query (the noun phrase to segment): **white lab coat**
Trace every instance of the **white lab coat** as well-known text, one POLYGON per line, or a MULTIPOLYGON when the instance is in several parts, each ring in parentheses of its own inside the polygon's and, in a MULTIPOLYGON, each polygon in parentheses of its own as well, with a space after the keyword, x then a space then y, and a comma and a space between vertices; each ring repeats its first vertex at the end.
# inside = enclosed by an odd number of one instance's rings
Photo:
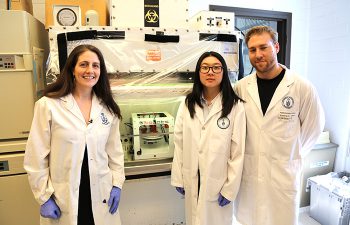
POLYGON ((41 206, 52 194, 62 213, 59 220, 48 219, 41 217, 41 224, 77 225, 77 220, 80 176, 85 147, 87 145, 90 178, 92 209, 96 225, 115 225, 120 224, 119 212, 113 215, 109 214, 109 208, 107 204, 112 186, 122 187, 125 178, 124 171, 124 160, 119 131, 119 119, 108 111, 101 101, 93 94, 90 117, 93 121, 87 126, 74 97, 70 94, 58 99, 43 97, 37 101, 35 105, 34 116, 25 154, 24 166, 29 176, 29 182, 35 197, 41 206))
POLYGON ((214 102, 205 122, 203 118, 203 111, 197 104, 195 107, 196 112, 193 120, 190 116, 187 106, 183 103, 180 105, 176 120, 174 132, 175 147, 171 178, 171 184, 176 187, 184 187, 185 193, 186 225, 211 225, 215 224, 226 225, 232 225, 233 209, 233 204, 231 203, 223 207, 218 206, 218 198, 220 193, 229 200, 234 201, 240 184, 243 162, 246 122, 244 108, 242 102, 237 103, 227 117, 229 120, 229 124, 220 120, 222 107, 221 96, 217 96, 220 98, 214 102), (198 198, 198 168, 200 171, 200 192, 198 198), (222 127, 229 126, 221 129, 219 125, 222 127))
POLYGON ((297 76, 283 66, 286 70, 284 77, 277 88, 264 116, 262 112, 255 73, 242 79, 235 85, 235 89, 240 97, 246 101, 245 108, 247 119, 247 138, 241 187, 235 203, 235 210, 238 221, 245 225, 298 225, 299 194, 302 159, 312 148, 323 129, 325 121, 324 114, 317 92, 310 83, 297 76))

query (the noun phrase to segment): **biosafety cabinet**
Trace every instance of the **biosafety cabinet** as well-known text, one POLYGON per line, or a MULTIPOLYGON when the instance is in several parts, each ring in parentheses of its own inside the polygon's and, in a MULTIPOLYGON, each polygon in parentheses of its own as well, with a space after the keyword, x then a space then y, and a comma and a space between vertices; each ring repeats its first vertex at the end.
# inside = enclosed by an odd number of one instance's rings
POLYGON ((60 68, 64 66, 65 60, 74 47, 83 43, 92 44, 101 50, 105 59, 114 97, 121 108, 123 118, 120 127, 121 137, 126 162, 132 162, 148 160, 156 160, 171 159, 173 155, 173 131, 178 107, 192 87, 192 81, 197 61, 202 53, 206 51, 217 51, 224 57, 227 64, 231 81, 236 81, 239 73, 239 41, 241 37, 239 32, 231 31, 219 31, 182 29, 139 27, 122 28, 114 27, 67 27, 63 29, 59 27, 49 27, 50 45, 50 58, 47 76, 48 82, 55 80, 60 68))
POLYGON ((81 44, 92 44, 100 49, 105 59, 113 95, 121 110, 122 118, 120 125, 121 140, 124 152, 126 180, 124 185, 120 205, 121 222, 126 225, 171 224, 184 224, 185 220, 184 209, 184 200, 170 184, 170 173, 174 147, 174 128, 178 107, 193 87, 193 77, 197 61, 202 53, 208 51, 217 51, 225 58, 229 72, 229 76, 232 82, 236 81, 239 73, 239 44, 242 37, 239 32, 227 30, 221 31, 217 30, 164 27, 109 26, 103 27, 86 27, 49 27, 50 51, 50 59, 46 76, 48 83, 55 80, 67 57, 74 47, 81 44))

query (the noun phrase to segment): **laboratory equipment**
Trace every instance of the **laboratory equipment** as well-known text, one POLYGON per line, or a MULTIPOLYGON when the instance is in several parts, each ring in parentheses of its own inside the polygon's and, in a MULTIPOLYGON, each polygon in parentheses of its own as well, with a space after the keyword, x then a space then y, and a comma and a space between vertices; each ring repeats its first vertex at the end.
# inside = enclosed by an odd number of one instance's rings
POLYGON ((323 225, 348 225, 350 220, 350 192, 349 173, 345 172, 332 172, 325 175, 315 176, 308 179, 307 187, 311 191, 310 212, 310 216, 323 225))
POLYGON ((306 157, 303 160, 303 165, 301 177, 301 186, 300 203, 300 207, 305 207, 310 205, 310 193, 306 191, 307 179, 314 176, 319 175, 323 175, 333 171, 336 153, 338 145, 333 143, 325 143, 323 144, 316 144, 306 157))
POLYGON ((48 34, 44 27, 45 26, 28 13, 24 11, 4 10, 0 10, 0 29, 4 31, 0 37, 0 103, 1 107, 0 116, 0 122, 2 129, 0 129, 0 139, 26 138, 28 136, 33 115, 34 103, 40 96, 45 85, 44 66, 44 62, 48 54, 48 34))
POLYGON ((53 5, 53 11, 54 25, 57 26, 81 26, 81 10, 79 6, 56 5, 53 5))
POLYGON ((0 214, 0 224, 5 225, 15 225, 19 224, 32 225, 38 225, 40 216, 39 211, 39 205, 34 198, 28 182, 28 176, 23 167, 24 152, 26 141, 24 140, 17 140, 15 141, 0 141, 0 214))
POLYGON ((239 62, 239 41, 242 37, 239 32, 226 30, 220 31, 180 29, 169 28, 165 29, 145 27, 131 27, 127 28, 101 27, 97 28, 81 27, 67 27, 63 29, 56 26, 49 29, 50 43, 50 50, 51 54, 47 76, 48 82, 55 80, 60 68, 64 65, 67 56, 74 47, 80 44, 92 44, 101 50, 105 59, 112 90, 114 97, 121 109, 122 117, 120 129, 125 161, 129 161, 148 158, 153 159, 164 156, 158 154, 145 156, 140 150, 140 146, 134 146, 135 143, 144 145, 145 141, 148 147, 159 145, 160 140, 134 140, 134 128, 129 129, 132 120, 131 113, 148 112, 167 112, 174 118, 176 117, 177 109, 182 99, 192 88, 193 77, 197 61, 202 53, 206 51, 215 51, 220 53, 226 60, 229 77, 232 82, 238 80, 239 62))
POLYGON ((1 189, 0 194, 0 224, 8 225, 15 224, 38 225, 40 216, 39 211, 39 205, 35 200, 28 182, 28 177, 23 167, 23 161, 26 142, 29 132, 33 115, 34 103, 41 95, 45 85, 44 64, 48 54, 48 34, 43 24, 28 13, 24 11, 8 10, 0 10, 0 28, 3 32, 0 36, 0 103, 1 107, 0 114, 0 185, 1 189))
POLYGON ((234 30, 235 25, 234 24, 235 21, 233 12, 229 12, 209 11, 200 11, 189 19, 189 23, 191 28, 202 29, 208 29, 212 31, 217 30, 217 31, 222 30, 234 30))
POLYGON ((107 71, 111 76, 112 86, 120 86, 128 83, 134 85, 167 82, 172 79, 177 83, 184 81, 185 75, 190 75, 195 71, 196 63, 202 53, 206 51, 215 51, 221 54, 226 62, 230 78, 237 79, 239 68, 239 43, 242 38, 241 32, 235 31, 216 31, 192 29, 168 28, 167 29, 134 27, 125 28, 103 27, 93 28, 84 26, 82 27, 66 27, 63 29, 60 27, 52 27, 49 29, 50 47, 50 59, 48 63, 48 83, 57 76, 64 65, 68 55, 77 45, 84 44, 91 44, 99 48, 103 54, 106 62, 107 71))
POLYGON ((144 113, 133 113, 132 116, 133 138, 134 158, 135 160, 146 159, 169 158, 173 157, 173 140, 174 118, 169 113, 165 112, 146 112, 144 113))
POLYGON ((109 1, 105 0, 99 1, 73 0, 45 0, 45 26, 48 30, 50 26, 56 26, 60 27, 65 26, 75 26, 73 27, 82 26, 91 26, 94 24, 86 24, 86 16, 91 16, 86 13, 90 10, 96 11, 98 15, 98 21, 93 23, 102 26, 107 26, 109 21, 108 10, 109 1), (62 16, 61 18, 57 18, 57 16, 62 16), (62 10, 62 12, 59 11, 62 10))
MULTIPOLYGON (((83 26, 79 27, 50 27, 49 31, 50 43, 50 58, 47 75, 48 83, 55 80, 67 57, 74 47, 80 44, 91 44, 99 48, 104 56, 114 98, 121 109, 122 117, 120 124, 121 140, 124 152, 126 180, 121 198, 120 213, 123 224, 128 225, 137 224, 141 225, 152 224, 183 224, 185 215, 183 198, 169 184, 173 150, 173 126, 179 106, 193 86, 193 78, 197 61, 204 51, 216 51, 223 56, 227 64, 230 80, 237 80, 239 69, 239 43, 242 39, 241 33, 233 30, 227 30, 213 31, 209 29, 195 29, 181 28, 181 23, 175 22, 174 18, 185 21, 180 12, 169 22, 176 23, 175 28, 168 24, 164 28, 162 22, 162 16, 166 16, 160 8, 160 27, 149 27, 145 26, 143 17, 139 18, 136 14, 145 8, 140 7, 134 10, 122 10, 136 4, 143 4, 138 1, 133 1, 127 4, 114 5, 115 9, 111 13, 111 21, 117 9, 124 11, 117 15, 120 19, 118 25, 94 27, 83 26), (136 20, 131 20, 124 16, 126 12, 132 13, 136 20), (163 125, 157 123, 158 120, 165 121, 163 125)), ((181 7, 181 3, 170 8, 176 13, 176 7, 181 7)), ((160 0, 159 8, 163 6, 160 0)))
POLYGON ((94 10, 88 10, 87 12, 86 10, 85 16, 86 20, 85 21, 85 25, 88 26, 99 26, 99 19, 98 12, 94 10))

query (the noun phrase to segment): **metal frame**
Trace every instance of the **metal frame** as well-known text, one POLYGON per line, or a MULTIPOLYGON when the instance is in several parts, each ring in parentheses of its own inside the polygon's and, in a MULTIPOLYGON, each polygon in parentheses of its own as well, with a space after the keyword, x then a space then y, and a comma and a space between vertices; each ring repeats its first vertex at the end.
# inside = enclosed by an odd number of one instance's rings
POLYGON ((278 61, 285 65, 289 68, 290 66, 291 39, 292 15, 292 13, 276 11, 264 10, 245 8, 233 7, 214 5, 209 5, 209 11, 235 12, 235 17, 240 17, 258 19, 270 20, 277 21, 277 31, 280 35, 278 36, 278 40, 280 44, 280 51, 278 54, 278 61))

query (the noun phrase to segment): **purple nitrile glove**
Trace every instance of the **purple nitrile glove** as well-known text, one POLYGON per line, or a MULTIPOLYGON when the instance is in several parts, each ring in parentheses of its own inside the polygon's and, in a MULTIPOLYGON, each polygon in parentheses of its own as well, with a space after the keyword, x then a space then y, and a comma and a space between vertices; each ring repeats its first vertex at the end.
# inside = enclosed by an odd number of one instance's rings
POLYGON ((40 209, 40 213, 42 217, 48 218, 57 219, 61 216, 61 212, 58 206, 52 197, 51 197, 42 205, 41 205, 40 209))
POLYGON ((176 189, 180 194, 185 195, 185 191, 183 187, 176 187, 176 189))
POLYGON ((113 186, 110 193, 110 197, 108 201, 108 206, 110 206, 109 212, 112 214, 114 214, 117 210, 119 205, 121 189, 118 187, 113 186))
POLYGON ((220 192, 219 195, 218 202, 221 207, 222 207, 230 203, 232 201, 230 201, 223 196, 222 195, 220 192))

